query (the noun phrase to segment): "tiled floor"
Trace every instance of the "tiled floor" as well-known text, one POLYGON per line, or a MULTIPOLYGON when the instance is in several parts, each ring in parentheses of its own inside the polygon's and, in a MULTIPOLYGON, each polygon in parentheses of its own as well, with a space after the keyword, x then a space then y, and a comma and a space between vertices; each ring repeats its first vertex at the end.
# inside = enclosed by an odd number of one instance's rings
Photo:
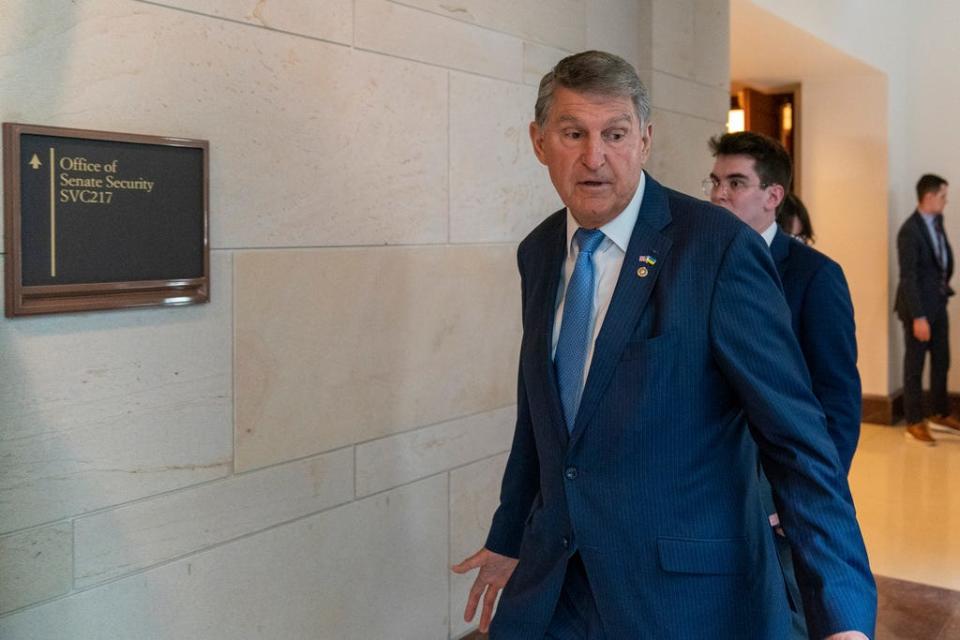
MULTIPOLYGON (((864 424, 860 442, 850 475, 850 481, 873 570, 878 575, 879 611, 876 640, 960 640, 960 437, 936 434, 940 438, 936 447, 925 447, 904 440, 904 428, 864 424)), ((468 640, 480 640, 486 637, 474 633, 468 640)))
POLYGON ((960 592, 952 591, 891 578, 877 577, 879 611, 877 625, 876 640, 960 640, 960 592))
POLYGON ((960 591, 960 436, 942 436, 934 448, 918 445, 904 440, 904 428, 864 424, 850 476, 850 483, 874 574, 960 591))

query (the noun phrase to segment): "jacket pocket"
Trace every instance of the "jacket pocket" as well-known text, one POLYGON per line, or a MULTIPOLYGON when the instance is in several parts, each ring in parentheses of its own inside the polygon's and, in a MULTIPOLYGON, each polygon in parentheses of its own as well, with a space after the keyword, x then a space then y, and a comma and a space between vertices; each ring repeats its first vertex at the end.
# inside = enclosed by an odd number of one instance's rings
POLYGON ((701 539, 661 537, 657 540, 660 565, 663 570, 671 573, 713 575, 735 575, 747 573, 748 568, 748 558, 746 538, 716 539, 701 539))
POLYGON ((669 355, 669 351, 674 348, 676 342, 674 333, 666 333, 655 337, 643 340, 635 341, 631 341, 626 344, 621 354, 620 360, 625 361, 634 360, 642 358, 648 359, 652 362, 657 362, 662 356, 669 355))

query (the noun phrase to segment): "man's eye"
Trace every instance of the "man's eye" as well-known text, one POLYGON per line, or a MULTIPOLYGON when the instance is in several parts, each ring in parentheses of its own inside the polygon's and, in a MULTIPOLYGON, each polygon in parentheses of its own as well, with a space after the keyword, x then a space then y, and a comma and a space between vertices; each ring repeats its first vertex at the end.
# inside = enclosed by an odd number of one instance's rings
POLYGON ((745 185, 741 179, 734 178, 729 180, 728 184, 729 184, 730 189, 735 191, 740 189, 745 185))
POLYGON ((623 132, 617 131, 609 132, 605 135, 607 139, 614 142, 619 141, 623 139, 625 135, 623 132))
POLYGON ((573 130, 568 130, 563 132, 564 137, 575 140, 580 138, 583 134, 579 131, 573 130))

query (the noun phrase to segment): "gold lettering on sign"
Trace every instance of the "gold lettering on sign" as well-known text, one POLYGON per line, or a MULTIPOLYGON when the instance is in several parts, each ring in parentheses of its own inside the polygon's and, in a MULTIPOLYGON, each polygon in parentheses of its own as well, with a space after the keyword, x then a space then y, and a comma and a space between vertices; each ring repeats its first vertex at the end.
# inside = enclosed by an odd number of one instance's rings
POLYGON ((119 167, 119 160, 115 159, 108 162, 94 162, 82 156, 65 156, 60 158, 57 165, 61 171, 59 175, 59 192, 52 193, 52 197, 65 204, 72 203, 106 205, 111 203, 116 190, 125 191, 141 191, 149 194, 153 192, 156 182, 139 176, 134 179, 116 177, 119 167), (96 174, 107 174, 102 177, 96 174))

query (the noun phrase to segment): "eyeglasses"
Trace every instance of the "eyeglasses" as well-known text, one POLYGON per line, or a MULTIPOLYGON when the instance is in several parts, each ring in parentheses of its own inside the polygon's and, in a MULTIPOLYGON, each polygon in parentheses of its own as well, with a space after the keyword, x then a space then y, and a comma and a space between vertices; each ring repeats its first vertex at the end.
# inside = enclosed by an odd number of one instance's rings
POLYGON ((701 187, 705 195, 711 196, 722 188, 729 194, 736 194, 744 192, 754 187, 761 189, 767 188, 770 184, 761 182, 757 184, 752 184, 742 177, 734 177, 726 178, 721 180, 713 177, 707 177, 701 183, 701 187))

